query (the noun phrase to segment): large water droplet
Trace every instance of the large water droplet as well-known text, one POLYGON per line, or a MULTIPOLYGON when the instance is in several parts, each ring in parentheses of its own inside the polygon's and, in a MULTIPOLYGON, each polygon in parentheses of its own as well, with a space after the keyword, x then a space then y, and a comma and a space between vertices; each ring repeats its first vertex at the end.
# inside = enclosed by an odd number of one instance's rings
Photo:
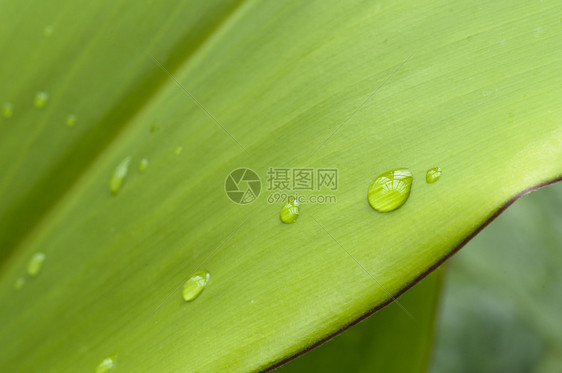
POLYGON ((6 102, 2 107, 2 116, 6 118, 9 118, 13 116, 13 112, 14 108, 13 104, 9 102, 6 102))
POLYGON ((95 373, 108 373, 112 371, 115 366, 115 358, 113 357, 108 357, 103 360, 98 364, 96 368, 95 373))
POLYGON ((14 289, 16 290, 20 290, 25 284, 25 278, 22 277, 18 277, 14 283, 14 289))
POLYGON ((76 117, 76 116, 71 114, 67 116, 66 121, 66 125, 69 127, 73 127, 76 123, 77 118, 76 117))
POLYGON ((149 162, 147 158, 143 158, 140 162, 139 165, 138 170, 139 168, 139 172, 143 173, 147 168, 149 164, 149 162))
POLYGON ((46 25, 43 30, 43 34, 45 37, 49 37, 53 34, 54 30, 54 27, 50 25, 46 25))
POLYGON ((37 92, 34 98, 34 105, 38 108, 43 108, 47 103, 49 96, 46 92, 40 91, 42 92, 37 92))
POLYGON ((295 222, 299 215, 300 211, 300 206, 299 201, 290 196, 287 201, 282 207, 280 214, 280 218, 282 222, 287 224, 295 222))
POLYGON ((129 162, 130 164, 131 157, 128 156, 122 161, 118 164, 113 173, 110 179, 109 186, 110 190, 112 194, 117 195, 119 191, 128 172, 129 162))
POLYGON ((426 174, 426 182, 430 184, 436 182, 440 177, 442 173, 442 169, 438 167, 434 167, 436 168, 429 169, 426 174))
POLYGON ((192 275, 185 283, 183 287, 183 297, 186 302, 192 301, 198 297, 205 288, 210 279, 210 273, 207 271, 201 271, 192 275))
POLYGON ((41 270, 44 262, 47 256, 43 253, 39 252, 33 255, 29 261, 27 267, 27 271, 30 276, 37 276, 41 270))
POLYGON ((368 201, 372 208, 380 212, 390 212, 400 207, 405 203, 409 196, 412 182, 413 180, 411 172, 407 169, 394 169, 380 174, 371 184, 368 191, 368 201))

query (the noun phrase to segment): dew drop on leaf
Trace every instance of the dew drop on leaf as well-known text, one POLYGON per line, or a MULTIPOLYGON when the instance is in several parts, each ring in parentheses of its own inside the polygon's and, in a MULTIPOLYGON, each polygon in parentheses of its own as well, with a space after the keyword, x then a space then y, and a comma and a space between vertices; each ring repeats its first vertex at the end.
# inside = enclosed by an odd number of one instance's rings
POLYGON ((299 215, 300 211, 300 206, 299 202, 290 196, 283 206, 282 206, 280 214, 280 218, 283 223, 289 224, 295 222, 299 215))
POLYGON ((50 25, 46 26, 45 27, 43 30, 43 34, 45 37, 49 37, 53 34, 54 30, 54 27, 50 25))
POLYGON ((125 178, 126 178, 131 157, 127 157, 117 165, 110 179, 109 186, 110 190, 112 194, 117 195, 122 185, 125 178))
POLYGON ((149 164, 149 162, 147 158, 144 158, 140 161, 138 169, 139 171, 139 172, 143 173, 147 168, 149 164))
POLYGON ((16 290, 20 290, 25 284, 25 278, 22 277, 18 277, 14 283, 14 289, 16 290))
POLYGON ((76 120, 77 120, 76 116, 72 114, 71 114, 67 116, 66 120, 66 124, 68 127, 72 127, 76 124, 76 120))
POLYGON ((112 371, 115 366, 115 362, 114 358, 108 357, 103 360, 98 364, 96 368, 95 373, 108 373, 112 371))
POLYGON ((436 168, 429 169, 426 174, 426 182, 429 184, 436 182, 440 177, 442 173, 442 169, 438 167, 434 167, 436 168))
POLYGON ((37 92, 34 98, 34 105, 38 108, 43 108, 47 103, 49 96, 46 92, 40 91, 42 92, 37 92))
POLYGON ((383 173, 373 180, 368 191, 368 201, 372 208, 380 212, 389 212, 397 209, 403 205, 408 199, 413 179, 411 172, 407 169, 394 169, 383 173))
POLYGON ((177 155, 181 154, 182 150, 183 152, 183 147, 181 146, 177 146, 174 151, 175 154, 177 155))
POLYGON ((27 273, 31 276, 37 276, 41 270, 44 262, 46 258, 46 254, 39 252, 33 255, 29 261, 27 267, 27 273))
POLYGON ((2 116, 5 118, 9 118, 13 116, 13 110, 14 108, 12 103, 8 102, 2 106, 2 116))
POLYGON ((195 299, 200 295, 205 288, 210 279, 210 273, 207 271, 201 271, 192 275, 185 283, 183 287, 183 299, 187 302, 193 301, 195 299))

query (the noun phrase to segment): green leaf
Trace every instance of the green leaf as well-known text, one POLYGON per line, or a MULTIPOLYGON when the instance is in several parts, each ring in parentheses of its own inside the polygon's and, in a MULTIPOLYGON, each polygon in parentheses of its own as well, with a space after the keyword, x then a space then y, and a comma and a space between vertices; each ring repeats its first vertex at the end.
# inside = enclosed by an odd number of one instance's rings
POLYGON ((266 369, 322 340, 387 302, 442 261, 518 193, 562 176, 561 81, 562 72, 561 5, 558 1, 529 2, 421 1, 306 1, 134 2, 101 0, 94 2, 0 2, 0 43, 3 53, 0 75, 0 98, 4 103, 0 125, 0 243, 1 365, 5 371, 92 371, 105 358, 115 356, 116 371, 245 371, 266 369), (321 194, 337 197, 337 203, 303 203, 298 220, 289 226, 280 222, 281 203, 268 203, 267 171, 271 168, 337 168, 339 179, 338 191, 324 189, 321 194), (376 176, 395 168, 408 168, 414 177, 409 198, 401 208, 387 214, 374 211, 367 201, 367 189, 376 176), (223 189, 228 173, 242 167, 250 167, 262 180, 261 197, 245 206, 232 203, 223 189), (212 274, 206 288, 194 302, 185 303, 180 288, 193 273, 204 270, 212 274), (36 278, 26 276, 27 261, 37 252, 47 255, 36 278), (117 166, 130 156, 130 165, 123 181, 108 186, 117 166), (432 185, 424 183, 426 169, 441 167, 441 179, 432 185))
POLYGON ((281 367, 278 372, 291 373, 319 371, 328 373, 333 372, 427 372, 434 332, 434 324, 443 274, 442 270, 438 269, 405 293, 400 299, 400 303, 411 312, 412 316, 404 312, 395 302, 316 349, 281 367))

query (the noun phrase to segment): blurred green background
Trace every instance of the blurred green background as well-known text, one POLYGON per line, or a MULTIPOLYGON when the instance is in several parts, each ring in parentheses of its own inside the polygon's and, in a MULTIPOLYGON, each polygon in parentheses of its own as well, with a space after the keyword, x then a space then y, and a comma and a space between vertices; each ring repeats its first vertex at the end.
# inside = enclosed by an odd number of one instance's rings
POLYGON ((541 189, 519 199, 447 262, 443 269, 433 273, 401 297, 399 301, 415 318, 409 317, 396 303, 392 304, 318 348, 280 368, 277 372, 304 372, 308 371, 339 372, 422 372, 441 373, 508 372, 557 373, 562 371, 562 233, 562 182, 541 189))
POLYGON ((449 261, 441 304, 434 354, 430 371, 434 373, 455 372, 562 372, 562 247, 562 183, 558 183, 534 192, 520 199, 502 214, 449 261))

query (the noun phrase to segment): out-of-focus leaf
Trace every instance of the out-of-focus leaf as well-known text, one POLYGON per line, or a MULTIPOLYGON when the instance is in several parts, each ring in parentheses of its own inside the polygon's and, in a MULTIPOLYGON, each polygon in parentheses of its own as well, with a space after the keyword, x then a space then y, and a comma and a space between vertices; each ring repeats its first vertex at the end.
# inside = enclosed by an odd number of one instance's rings
POLYGON ((434 362, 432 372, 437 373, 492 371, 554 373, 560 370, 562 358, 562 325, 559 317, 562 313, 562 275, 560 271, 562 264, 562 184, 557 184, 536 192, 519 200, 464 248, 462 252, 451 261, 446 281, 434 362))

